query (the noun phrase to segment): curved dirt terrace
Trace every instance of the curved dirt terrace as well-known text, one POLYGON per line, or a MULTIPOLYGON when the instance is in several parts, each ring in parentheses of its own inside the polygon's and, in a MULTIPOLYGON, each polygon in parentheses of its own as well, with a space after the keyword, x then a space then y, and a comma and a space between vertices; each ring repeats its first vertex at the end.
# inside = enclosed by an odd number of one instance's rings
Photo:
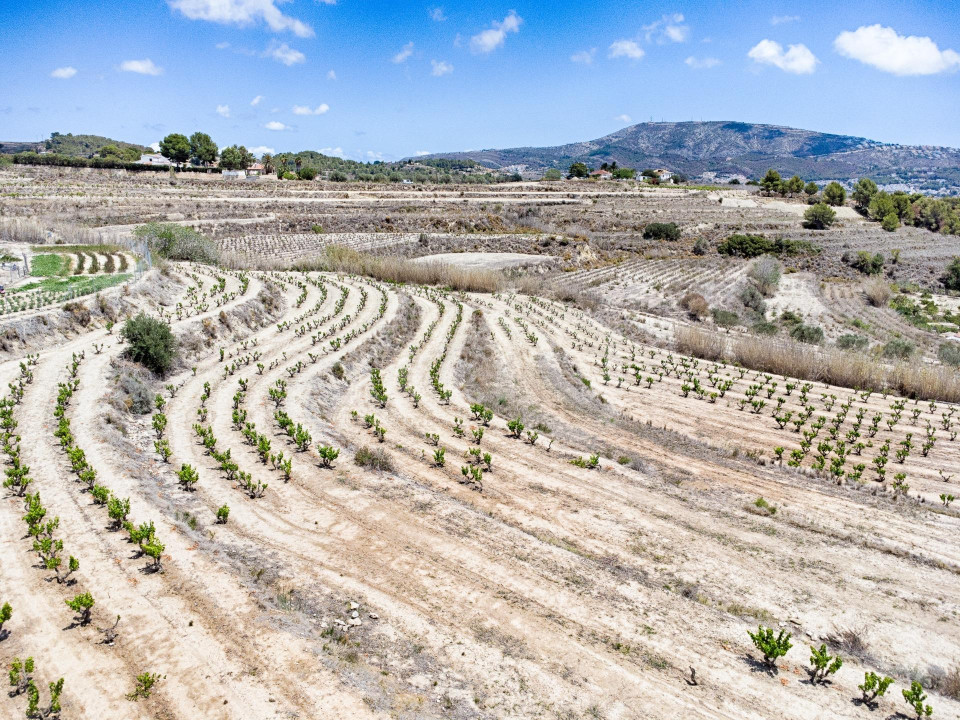
MULTIPOLYGON (((749 261, 694 254, 687 239, 654 243, 629 226, 606 235, 599 227, 614 209, 585 206, 575 215, 512 215, 489 198, 486 211, 442 220, 529 228, 530 233, 438 229, 400 203, 369 217, 288 217, 298 232, 275 232, 257 225, 219 240, 221 248, 265 260, 332 244, 473 270, 509 269, 500 293, 465 292, 338 273, 240 269, 165 261, 135 284, 0 322, 5 468, 25 467, 64 551, 80 562, 67 585, 38 562, 15 485, 0 494, 0 601, 14 608, 0 645, 3 664, 32 655, 43 698, 49 681, 64 677, 63 717, 78 720, 279 718, 690 718, 744 720, 894 717, 906 708, 900 691, 921 678, 937 718, 960 715, 948 675, 960 659, 960 634, 952 631, 960 606, 960 511, 942 499, 960 483, 960 405, 824 384, 685 356, 669 346, 674 328, 711 325, 680 308, 680 297, 697 291, 711 307, 728 306, 749 281, 749 261), (166 375, 155 375, 126 356, 120 327, 140 310, 165 323, 178 341, 179 355, 166 375), (792 634, 793 648, 771 669, 746 635, 760 624, 792 634), (826 686, 809 683, 809 647, 823 643, 844 662, 826 686), (856 702, 865 671, 894 678, 874 712, 856 702), (87 591, 95 601, 88 624, 76 620, 65 602, 87 591), (144 671, 161 676, 148 698, 127 699, 144 671), (129 501, 126 528, 114 521, 102 494, 129 501), (139 543, 129 533, 152 521, 154 533, 139 543)), ((784 274, 767 310, 794 309, 835 337, 863 313, 872 344, 882 342, 893 308, 868 307, 859 281, 827 281, 813 268, 784 274)), ((700 195, 665 191, 642 199, 646 221, 723 206, 700 195)), ((23 716, 25 696, 2 694, 0 717, 23 716)), ((389 193, 353 189, 388 204, 389 193)))

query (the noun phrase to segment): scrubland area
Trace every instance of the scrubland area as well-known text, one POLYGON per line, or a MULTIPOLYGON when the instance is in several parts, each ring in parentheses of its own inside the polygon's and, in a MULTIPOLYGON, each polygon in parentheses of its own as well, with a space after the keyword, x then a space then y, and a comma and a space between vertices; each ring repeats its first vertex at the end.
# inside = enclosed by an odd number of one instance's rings
POLYGON ((81 170, 18 167, 0 172, 0 251, 28 260, 33 274, 9 281, 0 309, 0 414, 7 483, 0 497, 0 604, 12 610, 0 626, 0 663, 21 665, 0 703, 0 717, 23 717, 31 706, 26 677, 38 688, 38 712, 51 711, 51 691, 68 719, 193 718, 913 718, 929 704, 935 718, 960 717, 960 492, 960 350, 950 350, 958 303, 941 282, 960 240, 908 226, 889 233, 848 208, 827 231, 803 228, 801 201, 764 198, 751 189, 650 188, 628 183, 557 182, 454 187, 219 181, 81 170), (785 251, 745 258, 716 249, 735 234, 778 239, 785 251), (880 272, 862 272, 859 252, 884 255, 880 272), (651 223, 676 224, 677 237, 650 232, 651 223))

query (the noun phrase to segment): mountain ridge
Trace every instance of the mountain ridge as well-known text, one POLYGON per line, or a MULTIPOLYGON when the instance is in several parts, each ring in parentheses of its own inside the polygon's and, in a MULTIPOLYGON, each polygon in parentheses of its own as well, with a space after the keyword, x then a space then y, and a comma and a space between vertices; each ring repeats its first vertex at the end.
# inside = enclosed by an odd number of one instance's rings
POLYGON ((494 169, 523 168, 524 174, 537 175, 551 168, 566 170, 572 162, 581 161, 595 167, 606 161, 637 168, 665 168, 694 177, 706 175, 758 177, 771 167, 788 174, 798 174, 806 179, 819 180, 849 179, 869 175, 885 183, 922 186, 926 189, 945 189, 960 187, 960 149, 934 146, 914 146, 880 142, 861 137, 799 129, 786 126, 732 121, 687 121, 683 122, 655 122, 634 124, 597 139, 544 147, 533 146, 429 154, 424 158, 471 159, 494 169))

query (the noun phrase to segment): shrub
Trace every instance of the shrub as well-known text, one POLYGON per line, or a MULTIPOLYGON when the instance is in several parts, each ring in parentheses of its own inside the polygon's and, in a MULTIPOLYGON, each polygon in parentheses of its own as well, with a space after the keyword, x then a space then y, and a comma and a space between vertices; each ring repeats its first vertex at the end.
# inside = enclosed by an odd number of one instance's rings
POLYGON ((219 524, 226 524, 229 516, 230 508, 225 504, 218 508, 216 514, 216 522, 219 524))
POLYGON ((884 256, 880 253, 872 254, 867 251, 858 251, 856 255, 850 262, 851 267, 867 275, 874 275, 882 272, 884 263, 884 256))
POLYGON ((752 310, 760 315, 765 315, 766 311, 766 305, 763 296, 756 286, 751 284, 744 287, 740 294, 740 299, 744 306, 752 310))
POLYGON ((302 167, 296 172, 298 179, 307 181, 311 181, 315 179, 318 173, 316 169, 311 167, 302 167))
POLYGON ((681 307, 687 311, 691 316, 697 319, 701 319, 709 313, 709 305, 706 300, 701 294, 694 292, 689 292, 681 298, 680 303, 681 307))
POLYGON ((947 268, 945 274, 942 279, 943 284, 947 290, 952 290, 956 291, 960 290, 960 258, 955 257, 947 268))
POLYGON ((915 348, 914 344, 906 340, 894 338, 883 347, 882 355, 888 359, 905 360, 913 355, 915 348))
POLYGON ((885 307, 889 301, 891 296, 891 291, 889 285, 885 282, 877 278, 865 282, 863 286, 864 291, 870 304, 879 307, 885 307))
POLYGON ((720 254, 748 258, 756 257, 773 251, 773 242, 763 236, 753 235, 734 234, 729 237, 720 243, 717 249, 720 254))
POLYGON ((839 337, 836 342, 837 347, 843 350, 863 350, 869 343, 868 338, 854 333, 848 333, 839 337))
POLYGON ((11 619, 13 612, 11 605, 7 602, 0 607, 0 639, 4 638, 3 627, 4 624, 11 619))
POLYGON ((777 335, 779 328, 775 323, 764 320, 760 320, 752 326, 754 332, 761 335, 777 335))
POLYGON ((953 342, 947 342, 940 345, 938 352, 938 358, 943 364, 955 367, 960 367, 960 344, 953 342))
POLYGON ((739 316, 734 312, 719 308, 714 308, 712 311, 713 320, 718 326, 726 328, 732 327, 739 324, 739 316))
POLYGON ((791 337, 797 341, 812 344, 817 344, 821 343, 824 337, 824 331, 818 326, 813 326, 800 323, 795 325, 790 331, 791 337))
POLYGON ((836 221, 836 213, 828 204, 821 202, 811 206, 804 212, 804 226, 809 229, 826 229, 833 225, 836 221))
POLYGON ((643 231, 643 235, 644 239, 650 239, 668 241, 676 241, 680 239, 681 231, 675 223, 663 223, 655 222, 647 224, 643 231))
POLYGON ((393 467, 390 457, 384 450, 377 448, 372 450, 364 446, 357 450, 354 461, 356 465, 376 470, 387 471, 392 471, 393 467))
POLYGON ((756 647, 763 653, 765 662, 772 667, 775 666, 777 658, 784 656, 792 646, 791 640, 791 634, 783 630, 775 637, 773 629, 759 625, 756 633, 748 631, 748 634, 756 647))
POLYGON ((170 369, 176 356, 177 343, 168 325, 160 320, 141 313, 126 321, 121 331, 121 337, 128 342, 127 355, 133 360, 160 374, 164 373, 170 369))
POLYGON ((697 238, 694 243, 693 248, 693 254, 700 256, 705 255, 709 251, 710 247, 709 243, 706 239, 702 238, 697 238))
POLYGON ((151 251, 163 258, 174 260, 181 260, 212 264, 219 262, 219 251, 212 241, 191 228, 170 223, 149 223, 135 228, 133 236, 146 241, 151 251))
POLYGON ((773 257, 769 256, 759 257, 759 258, 752 263, 748 272, 748 276, 755 282, 758 290, 765 296, 769 297, 775 292, 782 274, 782 265, 773 257))
POLYGON ((896 213, 890 213, 885 215, 881 221, 881 225, 882 229, 888 232, 893 232, 899 227, 900 223, 899 218, 896 213))

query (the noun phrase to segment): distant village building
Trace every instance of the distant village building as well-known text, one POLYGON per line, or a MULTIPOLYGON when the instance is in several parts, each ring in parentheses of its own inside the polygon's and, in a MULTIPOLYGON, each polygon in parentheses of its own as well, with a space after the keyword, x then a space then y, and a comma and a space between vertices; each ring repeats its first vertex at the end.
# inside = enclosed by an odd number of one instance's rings
POLYGON ((260 163, 253 163, 247 170, 247 174, 250 176, 258 176, 264 173, 264 165, 260 163))
POLYGON ((222 171, 221 176, 226 179, 246 179, 246 171, 241 169, 242 170, 226 170, 222 171))
POLYGON ((601 179, 609 179, 612 177, 612 173, 606 170, 599 169, 591 172, 590 177, 601 179))
POLYGON ((158 153, 153 153, 149 154, 142 154, 136 164, 155 165, 162 165, 167 166, 171 165, 170 160, 158 153))

